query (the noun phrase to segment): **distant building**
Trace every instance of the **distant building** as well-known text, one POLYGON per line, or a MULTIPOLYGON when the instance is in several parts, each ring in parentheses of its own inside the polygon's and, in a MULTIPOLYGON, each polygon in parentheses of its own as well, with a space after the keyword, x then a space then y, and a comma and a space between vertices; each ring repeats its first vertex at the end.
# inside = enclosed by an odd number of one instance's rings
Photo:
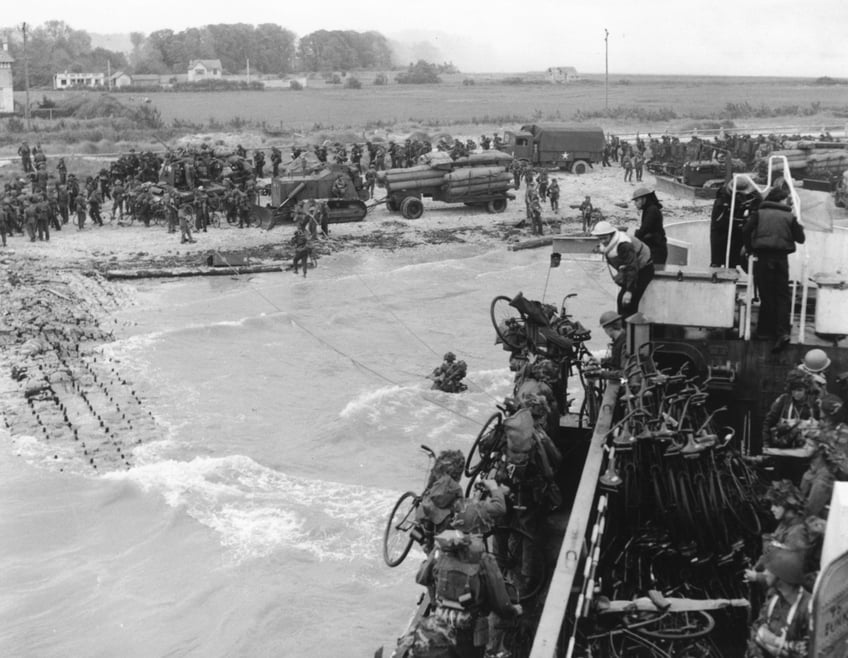
POLYGON ((148 87, 148 88, 161 86, 161 76, 157 74, 133 74, 131 77, 131 84, 136 87, 148 87))
POLYGON ((4 41, 0 55, 0 114, 10 114, 14 112, 13 80, 12 75, 12 66, 14 59, 8 51, 8 43, 4 41))
POLYGON ((54 89, 59 90, 77 87, 100 88, 104 87, 106 83, 106 77, 104 72, 97 73, 83 72, 79 73, 66 71, 54 74, 54 89))
POLYGON ((566 83, 580 79, 577 71, 574 67, 568 66, 562 67, 551 67, 547 69, 548 80, 553 83, 566 83))
POLYGON ((123 71, 119 71, 112 74, 109 79, 109 84, 110 88, 116 88, 118 89, 129 86, 133 84, 133 77, 123 71))
POLYGON ((222 76, 222 68, 220 59, 199 59, 190 61, 188 69, 188 82, 196 82, 208 79, 220 79, 222 76))

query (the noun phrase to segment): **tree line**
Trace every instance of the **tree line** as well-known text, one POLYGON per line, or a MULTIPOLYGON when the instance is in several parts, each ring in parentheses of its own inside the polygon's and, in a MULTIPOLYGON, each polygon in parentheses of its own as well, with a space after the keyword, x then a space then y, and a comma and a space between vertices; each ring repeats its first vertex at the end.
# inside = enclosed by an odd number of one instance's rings
MULTIPOLYGON (((30 86, 51 86, 54 73, 66 71, 76 72, 105 71, 109 65, 113 72, 123 70, 132 73, 161 74, 184 74, 192 59, 220 59, 224 72, 233 74, 244 72, 249 64, 251 73, 282 75, 298 72, 311 72, 392 69, 392 48, 387 38, 377 31, 358 32, 349 30, 319 30, 298 38, 295 33, 276 24, 215 24, 176 32, 169 29, 158 30, 148 35, 138 32, 130 33, 132 49, 129 54, 93 47, 89 32, 74 29, 63 21, 56 20, 28 29, 28 43, 30 86)), ((15 88, 23 88, 23 39, 19 28, 6 28, 2 31, 10 35, 10 52, 18 63, 13 70, 15 88)))

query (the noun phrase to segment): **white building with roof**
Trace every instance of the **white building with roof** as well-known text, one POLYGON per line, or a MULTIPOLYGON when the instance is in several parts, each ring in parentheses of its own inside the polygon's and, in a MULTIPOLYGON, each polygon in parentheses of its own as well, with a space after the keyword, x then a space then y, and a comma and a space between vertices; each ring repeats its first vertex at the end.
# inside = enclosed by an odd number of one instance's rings
POLYGON ((579 80, 579 75, 575 67, 567 66, 563 66, 559 67, 549 67, 546 71, 549 81, 553 83, 564 83, 579 80))
POLYGON ((221 79, 222 75, 222 68, 220 59, 196 59, 190 61, 187 73, 189 82, 196 82, 211 79, 221 79))

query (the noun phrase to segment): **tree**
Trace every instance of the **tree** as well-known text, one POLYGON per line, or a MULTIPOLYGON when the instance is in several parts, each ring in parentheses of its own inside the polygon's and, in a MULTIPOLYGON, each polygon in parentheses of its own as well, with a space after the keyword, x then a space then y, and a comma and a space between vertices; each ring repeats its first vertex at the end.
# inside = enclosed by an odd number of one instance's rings
POLYGON ((441 79, 438 75, 438 66, 423 60, 418 60, 415 64, 410 63, 406 72, 399 73, 396 77, 397 82, 401 84, 425 84, 440 83, 441 79))

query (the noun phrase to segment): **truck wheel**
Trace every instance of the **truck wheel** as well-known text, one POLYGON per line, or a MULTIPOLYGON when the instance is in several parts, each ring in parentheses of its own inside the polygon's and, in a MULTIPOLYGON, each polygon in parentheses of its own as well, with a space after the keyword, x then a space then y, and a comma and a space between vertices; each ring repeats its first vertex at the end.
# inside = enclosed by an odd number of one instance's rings
POLYGON ((396 212, 400 210, 400 206, 397 200, 393 197, 389 197, 386 203, 387 208, 389 211, 396 212))
POLYGON ((402 201, 400 209, 403 216, 407 219, 417 219, 421 217, 424 209, 422 201, 416 197, 408 197, 402 201))
POLYGON ((486 205, 486 208, 489 213, 501 213, 505 211, 507 207, 507 199, 503 198, 491 199, 486 205))
POLYGON ((581 175, 587 173, 590 167, 589 163, 584 160, 577 160, 572 164, 571 171, 575 174, 581 175))

